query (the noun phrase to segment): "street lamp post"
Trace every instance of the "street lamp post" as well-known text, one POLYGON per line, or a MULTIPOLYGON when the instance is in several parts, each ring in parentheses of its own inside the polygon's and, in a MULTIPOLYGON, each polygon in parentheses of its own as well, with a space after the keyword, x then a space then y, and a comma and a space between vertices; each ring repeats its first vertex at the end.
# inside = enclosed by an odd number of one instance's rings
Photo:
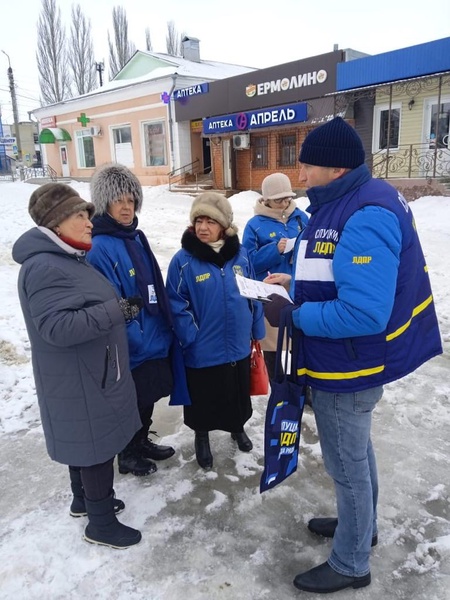
POLYGON ((19 124, 18 109, 15 88, 13 72, 9 55, 3 50, 0 51, 7 56, 9 65, 7 72, 8 76, 10 92, 12 104, 15 133, 18 155, 18 160, 21 161, 22 157, 21 143, 20 138, 19 124))

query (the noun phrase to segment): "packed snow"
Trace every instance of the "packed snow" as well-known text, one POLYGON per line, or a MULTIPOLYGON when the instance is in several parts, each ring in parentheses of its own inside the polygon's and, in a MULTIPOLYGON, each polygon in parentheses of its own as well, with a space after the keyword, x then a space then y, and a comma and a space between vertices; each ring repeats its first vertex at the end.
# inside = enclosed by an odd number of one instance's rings
MULTIPOLYGON (((156 441, 175 446, 176 456, 158 464, 158 473, 142 478, 115 473, 116 494, 127 506, 119 520, 142 531, 142 543, 123 551, 88 544, 81 539, 87 519, 69 517, 70 494, 67 467, 51 461, 46 454, 30 361, 30 348, 16 290, 18 267, 11 258, 11 247, 20 234, 34 225, 27 211, 28 200, 34 188, 32 184, 1 182, 0 277, 2 304, 0 318, 0 597, 4 600, 106 599, 111 600, 279 600, 318 597, 293 588, 293 576, 327 560, 331 543, 310 533, 305 525, 311 517, 335 515, 333 486, 324 471, 313 414, 307 406, 303 418, 298 471, 274 489, 259 494, 259 482, 263 466, 263 429, 267 396, 253 398, 254 413, 246 428, 255 446, 250 454, 241 453, 225 431, 210 434, 215 467, 207 473, 197 466, 192 433, 183 423, 181 407, 170 407, 166 398, 157 403, 154 425, 160 437, 156 441)), ((335 597, 362 600, 450 600, 450 491, 449 470, 450 448, 450 197, 424 197, 411 204, 428 264, 445 352, 407 377, 387 386, 373 417, 373 441, 377 453, 380 482, 379 517, 379 543, 372 551, 372 584, 364 589, 339 592, 335 597)), ((139 219, 165 274, 171 257, 179 249, 181 236, 188 223, 191 196, 170 193, 166 186, 144 188, 144 205, 139 219)), ((247 190, 230 198, 241 233, 252 214, 257 192, 247 190)), ((72 182, 72 186, 89 200, 89 183, 72 182)), ((296 204, 305 209, 308 199, 299 197, 296 204)))

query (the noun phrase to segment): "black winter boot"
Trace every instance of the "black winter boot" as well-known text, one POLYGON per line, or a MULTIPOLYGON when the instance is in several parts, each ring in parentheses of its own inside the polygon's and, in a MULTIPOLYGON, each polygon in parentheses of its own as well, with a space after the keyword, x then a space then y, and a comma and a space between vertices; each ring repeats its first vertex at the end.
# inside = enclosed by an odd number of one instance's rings
POLYGON ((199 465, 201 467, 204 469, 208 469, 212 468, 213 464, 213 457, 210 449, 209 438, 209 433, 202 431, 203 432, 197 431, 195 433, 195 446, 196 458, 199 465))
POLYGON ((118 467, 119 473, 124 474, 130 473, 136 476, 147 476, 157 471, 157 467, 155 463, 147 459, 143 458, 140 454, 140 450, 138 446, 130 443, 118 456, 118 467))
POLYGON ((165 460, 171 457, 175 454, 174 448, 170 446, 158 445, 153 442, 149 439, 146 431, 144 430, 138 442, 138 446, 140 450, 141 457, 146 459, 157 460, 155 461, 165 460))
POLYGON ((84 534, 84 540, 88 542, 120 549, 127 548, 140 542, 142 537, 141 532, 119 522, 115 515, 112 494, 105 499, 98 501, 91 501, 86 498, 85 500, 89 521, 84 534))
POLYGON ((232 433, 231 436, 233 440, 237 442, 238 446, 239 449, 243 452, 250 452, 254 446, 244 430, 243 432, 232 433))
MULTIPOLYGON (((269 380, 273 380, 275 376, 276 356, 276 352, 272 351, 268 351, 264 350, 263 352, 266 365, 269 377, 269 380)), ((278 370, 281 375, 283 373, 283 369, 281 363, 277 366, 280 368, 278 370)))
MULTIPOLYGON (((84 490, 82 484, 80 468, 69 467, 69 471, 71 486, 73 497, 70 509, 70 516, 77 518, 87 516, 87 513, 85 503, 84 490)), ((112 492, 113 496, 113 502, 115 514, 118 514, 125 509, 125 505, 123 501, 115 497, 114 489, 112 492)))

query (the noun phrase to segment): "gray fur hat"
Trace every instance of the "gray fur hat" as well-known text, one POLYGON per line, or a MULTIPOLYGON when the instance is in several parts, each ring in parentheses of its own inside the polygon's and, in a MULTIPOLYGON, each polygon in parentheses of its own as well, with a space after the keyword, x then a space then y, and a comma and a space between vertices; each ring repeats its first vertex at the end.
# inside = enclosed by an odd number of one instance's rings
POLYGON ((93 204, 82 199, 76 190, 65 184, 59 183, 49 183, 39 186, 32 194, 29 201, 28 210, 31 217, 37 225, 52 229, 74 213, 85 210, 89 213, 91 219, 94 213, 94 208, 93 204))
POLYGON ((139 212, 142 207, 143 196, 141 184, 135 175, 125 166, 118 163, 109 163, 103 165, 96 170, 91 180, 90 184, 91 200, 95 207, 95 212, 100 215, 106 213, 109 205, 117 201, 125 194, 131 194, 135 202, 135 211, 139 212))
POLYGON ((190 220, 193 226, 197 217, 206 216, 218 222, 225 229, 224 234, 229 237, 236 235, 238 230, 237 226, 233 222, 233 213, 231 205, 225 195, 216 192, 206 191, 199 195, 193 202, 190 213, 190 220))

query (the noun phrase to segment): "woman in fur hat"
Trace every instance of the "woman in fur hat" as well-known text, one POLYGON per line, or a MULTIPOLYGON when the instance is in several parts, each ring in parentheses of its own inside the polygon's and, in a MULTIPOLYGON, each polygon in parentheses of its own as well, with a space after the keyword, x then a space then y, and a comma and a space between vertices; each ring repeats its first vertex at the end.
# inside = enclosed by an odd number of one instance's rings
POLYGON ((141 209, 143 199, 142 188, 136 176, 125 166, 115 163, 104 165, 97 170, 91 180, 91 199, 95 207, 92 250, 88 253, 88 261, 106 276, 120 295, 143 297, 144 309, 127 323, 131 372, 135 383, 142 427, 118 457, 119 472, 123 474, 130 473, 137 476, 149 475, 158 469, 154 461, 170 458, 176 450, 169 446, 157 445, 148 438, 155 402, 171 393, 172 387, 172 377, 169 353, 172 340, 172 331, 170 309, 160 268, 144 233, 138 229, 138 219, 136 215, 141 209))
POLYGON ((214 192, 204 192, 194 200, 190 213, 191 226, 182 235, 181 248, 172 259, 168 270, 167 287, 174 318, 175 331, 182 346, 191 406, 184 406, 184 423, 195 431, 195 447, 197 462, 204 469, 212 468, 213 462, 209 441, 209 432, 216 429, 230 432, 241 451, 248 452, 252 449, 252 443, 243 429, 252 414, 250 394, 250 364, 249 360, 251 339, 259 340, 265 336, 262 304, 249 301, 240 295, 235 279, 236 274, 254 278, 254 273, 245 249, 240 245, 230 203, 225 196, 214 192))
POLYGON ((139 313, 139 302, 132 298, 119 300, 108 281, 86 262, 85 256, 91 245, 93 205, 85 201, 69 185, 50 183, 36 189, 29 198, 29 214, 38 226, 24 233, 13 246, 13 259, 21 265, 18 282, 19 297, 31 345, 33 369, 43 429, 50 458, 68 466, 73 496, 70 513, 73 517, 89 516, 84 539, 90 542, 123 549, 140 542, 141 532, 121 524, 115 515, 126 507, 124 503, 114 497, 113 482, 114 474, 113 465, 114 457, 129 441, 141 425, 139 417, 133 380, 128 365, 128 348, 124 319, 139 313))
MULTIPOLYGON (((258 199, 254 208, 255 215, 246 224, 243 235, 243 244, 247 249, 256 273, 256 278, 261 281, 265 279, 269 273, 291 273, 292 268, 293 248, 286 249, 288 243, 292 244, 292 240, 296 238, 308 221, 308 216, 298 208, 293 200, 295 194, 292 190, 288 176, 282 173, 273 173, 265 178, 262 183, 262 197, 258 199)), ((276 352, 278 329, 270 326, 266 319, 266 336, 261 344, 270 379, 274 378, 276 352)))

